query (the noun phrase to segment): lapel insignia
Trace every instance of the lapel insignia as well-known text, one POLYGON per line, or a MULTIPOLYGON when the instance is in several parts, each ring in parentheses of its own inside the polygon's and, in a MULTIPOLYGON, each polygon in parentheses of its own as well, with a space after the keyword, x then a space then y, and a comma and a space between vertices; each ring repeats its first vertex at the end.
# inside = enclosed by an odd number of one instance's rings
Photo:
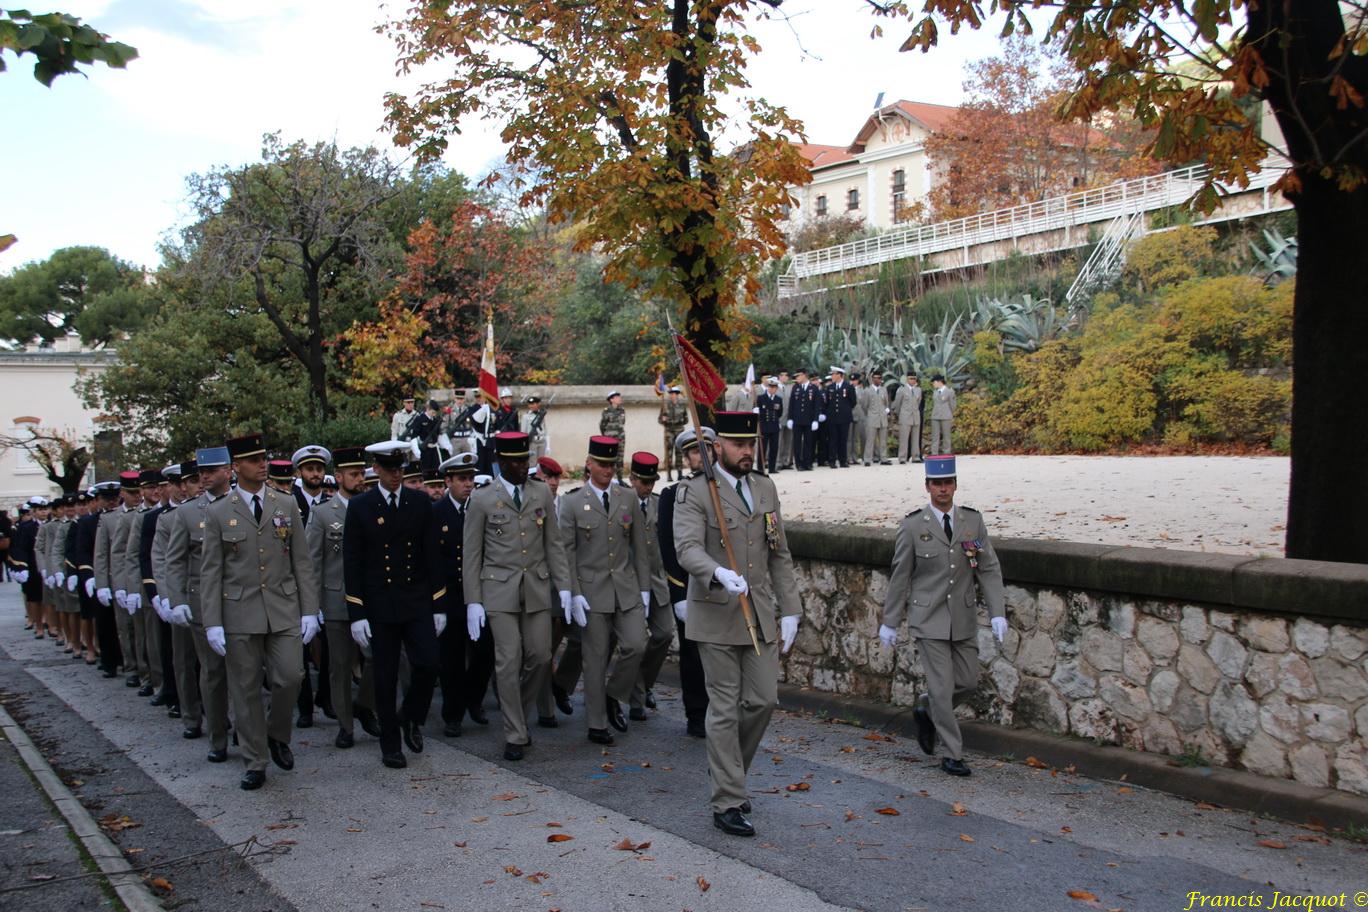
POLYGON ((329 525, 334 531, 338 531, 342 529, 344 524, 341 522, 334 522, 329 525))
POLYGON ((924 542, 928 542, 932 540, 932 536, 928 533, 923 532, 919 535, 919 539, 924 542))
MULTIPOLYGON (((229 527, 233 527, 237 526, 238 522, 237 518, 233 518, 229 520, 229 527)), ((203 523, 200 524, 203 526, 203 523)))
POLYGON ((583 510, 586 511, 592 511, 592 507, 589 503, 585 503, 583 506, 583 510))
POLYGON ((382 525, 386 522, 383 516, 379 517, 377 517, 377 523, 378 525, 382 525))
POLYGON ((205 527, 205 521, 201 520, 198 524, 199 529, 204 529, 205 527))

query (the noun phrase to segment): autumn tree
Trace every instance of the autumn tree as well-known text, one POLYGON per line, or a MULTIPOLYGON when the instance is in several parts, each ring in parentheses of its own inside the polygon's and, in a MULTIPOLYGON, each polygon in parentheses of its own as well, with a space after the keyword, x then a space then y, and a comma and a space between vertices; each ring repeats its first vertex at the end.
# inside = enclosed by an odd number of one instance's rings
POLYGON ((805 165, 789 141, 802 130, 783 108, 746 93, 745 60, 759 50, 745 19, 779 0, 676 0, 647 4, 618 0, 594 4, 458 0, 444 4, 415 3, 404 17, 381 28, 396 41, 401 74, 443 73, 410 93, 388 96, 389 122, 398 143, 428 157, 440 154, 467 117, 483 117, 498 122, 526 204, 544 204, 551 222, 575 224, 577 250, 604 253, 606 277, 630 284, 644 284, 652 297, 672 302, 687 314, 687 332, 720 363, 733 343, 732 321, 739 303, 757 300, 762 263, 784 251, 779 223, 788 201, 787 187, 807 181, 805 165), (717 148, 723 127, 742 144, 733 150, 717 148))
POLYGON ((1156 132, 1150 153, 1164 162, 1206 162, 1212 177, 1195 198, 1196 206, 1209 210, 1220 200, 1218 185, 1241 186, 1272 151, 1249 111, 1251 99, 1266 102, 1276 118, 1288 167, 1278 185, 1298 215, 1299 266, 1294 299, 1292 451, 1286 555, 1297 558, 1368 563, 1368 486, 1356 482, 1368 444, 1368 397, 1354 395, 1363 341, 1368 332, 1368 160, 1368 4, 1360 0, 1224 0, 1187 4, 1153 0, 1075 2, 927 0, 915 14, 906 2, 873 3, 879 13, 913 19, 903 50, 926 49, 937 43, 942 28, 977 27, 991 17, 1000 19, 1004 35, 1033 28, 1027 12, 1043 8, 1054 11, 1042 38, 1058 42, 1080 75, 1060 113, 1078 121, 1105 115, 1129 118, 1156 132))
POLYGON ((1072 69, 1053 46, 1042 46, 1021 34, 1004 39, 1001 53, 970 63, 966 68, 964 100, 945 128, 930 135, 924 144, 937 175, 929 197, 936 218, 947 219, 1038 200, 1126 176, 1158 170, 1157 162, 1136 155, 1146 138, 1132 130, 1098 129, 1087 123, 1061 123, 1055 112, 1066 96, 1072 69))

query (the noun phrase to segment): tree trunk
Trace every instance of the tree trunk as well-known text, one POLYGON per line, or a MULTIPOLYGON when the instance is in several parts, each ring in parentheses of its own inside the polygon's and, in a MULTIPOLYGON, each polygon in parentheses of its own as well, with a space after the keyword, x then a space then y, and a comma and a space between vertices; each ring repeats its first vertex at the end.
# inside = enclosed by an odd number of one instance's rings
POLYGON ((1363 473, 1368 450, 1368 399, 1354 386, 1368 333, 1368 253, 1363 244, 1368 235, 1368 187, 1348 192, 1314 175, 1303 174, 1303 189, 1294 199, 1298 218, 1298 267, 1293 325, 1292 465, 1286 542, 1286 557, 1368 564, 1368 481, 1363 473))

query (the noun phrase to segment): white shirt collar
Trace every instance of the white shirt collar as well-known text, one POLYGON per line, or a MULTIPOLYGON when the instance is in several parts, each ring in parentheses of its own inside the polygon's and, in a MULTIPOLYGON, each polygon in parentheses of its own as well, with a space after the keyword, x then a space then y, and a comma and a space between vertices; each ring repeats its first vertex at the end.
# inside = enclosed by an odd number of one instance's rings
POLYGON ((609 493, 611 486, 611 482, 609 488, 600 488, 591 480, 587 480, 586 485, 598 495, 601 501, 603 495, 609 493))
POLYGON ((506 477, 499 475, 499 481, 504 485, 510 496, 514 496, 515 491, 520 499, 521 497, 521 486, 514 485, 508 481, 506 477))
MULTIPOLYGON (((714 467, 716 473, 721 480, 725 482, 726 486, 732 490, 736 489, 738 479, 722 467, 720 463, 716 463, 714 467)), ((740 480, 745 494, 745 498, 753 510, 754 508, 754 499, 748 477, 740 480)))
POLYGON ((953 504, 951 509, 948 513, 940 511, 932 505, 928 503, 928 507, 934 516, 938 526, 943 529, 945 516, 949 515, 952 531, 955 526, 955 522, 954 509, 953 504))
POLYGON ((445 495, 450 502, 459 510, 463 510, 464 506, 453 497, 449 488, 445 495))

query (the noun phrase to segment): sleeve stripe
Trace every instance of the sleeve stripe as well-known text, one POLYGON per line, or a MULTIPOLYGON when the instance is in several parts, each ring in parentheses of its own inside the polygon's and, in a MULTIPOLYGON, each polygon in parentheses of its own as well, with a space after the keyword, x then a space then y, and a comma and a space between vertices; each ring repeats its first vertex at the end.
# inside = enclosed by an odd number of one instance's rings
POLYGON ((359 598, 348 594, 345 598, 348 603, 359 605, 364 605, 363 601, 359 598))
POLYGON ((439 591, 435 592, 432 596, 432 600, 436 600, 441 598, 447 594, 447 587, 443 586, 439 591))
POLYGON ((685 587, 687 583, 683 581, 677 579, 671 575, 666 574, 669 581, 677 586, 685 587))

